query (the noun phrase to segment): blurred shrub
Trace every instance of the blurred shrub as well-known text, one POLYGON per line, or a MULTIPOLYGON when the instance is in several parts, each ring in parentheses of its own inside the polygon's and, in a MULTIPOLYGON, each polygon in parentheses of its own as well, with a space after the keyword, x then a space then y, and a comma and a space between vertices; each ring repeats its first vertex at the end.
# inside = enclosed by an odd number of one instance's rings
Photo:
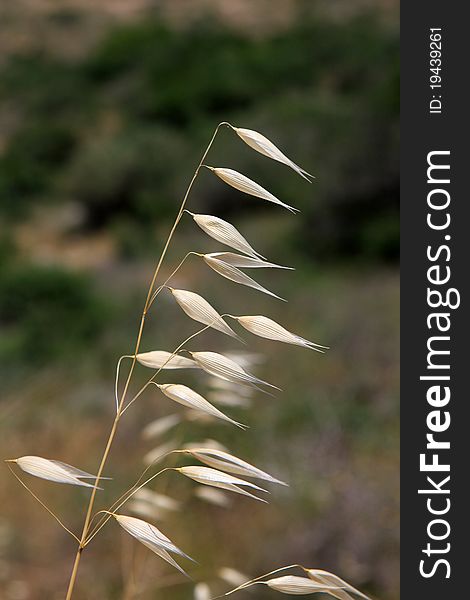
POLYGON ((24 126, 12 137, 5 153, 0 159, 0 211, 10 216, 22 216, 33 198, 48 190, 51 184, 53 175, 57 169, 64 163, 70 154, 73 147, 74 139, 72 134, 67 128, 57 124, 28 123, 24 126))
MULTIPOLYGON (((175 32, 152 18, 115 28, 80 62, 63 64, 46 56, 15 58, 3 68, 0 100, 17 105, 24 118, 10 137, 0 169, 0 188, 5 198, 16 197, 21 204, 27 197, 70 198, 81 202, 87 213, 86 226, 95 228, 118 222, 120 233, 140 227, 143 234, 157 220, 174 211, 196 159, 218 120, 229 120, 264 132, 319 178, 309 187, 290 173, 258 157, 224 133, 217 143, 218 164, 238 168, 301 208, 306 218, 293 239, 299 248, 320 257, 356 257, 385 259, 397 258, 398 186, 398 34, 375 19, 361 18, 339 23, 310 17, 288 30, 257 40, 208 21, 175 32), (42 123, 42 130, 32 128, 31 123, 42 123)), ((235 195, 205 173, 198 185, 200 208, 205 211, 229 212, 235 195)), ((262 204, 248 200, 244 206, 262 208, 262 204)), ((6 199, 0 211, 9 212, 6 199)))
POLYGON ((85 278, 59 269, 11 265, 0 274, 0 322, 2 329, 9 335, 3 335, 0 344, 0 355, 5 365, 18 360, 33 366, 56 356, 64 357, 72 351, 90 342, 100 333, 106 313, 102 302, 96 295, 89 281, 85 278))

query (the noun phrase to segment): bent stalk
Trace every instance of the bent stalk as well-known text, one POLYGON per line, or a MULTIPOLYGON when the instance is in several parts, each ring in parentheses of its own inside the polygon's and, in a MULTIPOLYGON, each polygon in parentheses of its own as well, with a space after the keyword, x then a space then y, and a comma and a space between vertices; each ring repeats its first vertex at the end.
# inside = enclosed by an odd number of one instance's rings
POLYGON ((126 397, 135 367, 142 339, 146 318, 152 301, 152 297, 156 281, 161 267, 176 229, 182 217, 190 192, 211 147, 221 126, 228 123, 222 122, 216 128, 203 154, 186 191, 176 218, 165 244, 152 277, 148 290, 140 322, 137 338, 130 368, 118 406, 117 411, 101 460, 93 489, 91 493, 86 512, 83 527, 72 570, 65 600, 71 600, 75 586, 81 558, 89 531, 89 527, 95 502, 98 484, 104 470, 118 427, 126 397))

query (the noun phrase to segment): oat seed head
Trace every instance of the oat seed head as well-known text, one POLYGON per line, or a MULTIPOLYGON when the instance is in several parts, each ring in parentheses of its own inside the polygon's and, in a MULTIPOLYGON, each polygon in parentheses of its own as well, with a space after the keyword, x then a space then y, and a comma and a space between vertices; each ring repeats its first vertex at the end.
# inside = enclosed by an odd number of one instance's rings
POLYGON ((282 593, 290 595, 307 595, 321 592, 329 594, 333 590, 339 589, 335 586, 329 586, 331 585, 317 583, 308 578, 291 575, 284 575, 286 576, 277 577, 263 582, 270 588, 282 593))
POLYGON ((249 195, 257 197, 281 206, 293 213, 299 212, 299 210, 283 202, 276 197, 263 187, 239 172, 229 168, 216 168, 208 166, 209 169, 223 181, 230 186, 249 195))
POLYGON ((256 500, 267 503, 264 499, 258 497, 244 489, 246 487, 255 490, 264 492, 268 491, 254 484, 228 474, 209 467, 188 466, 186 467, 181 467, 176 470, 200 484, 222 489, 244 495, 256 500))
POLYGON ((226 508, 230 507, 232 503, 231 500, 226 493, 221 490, 210 487, 202 486, 195 489, 194 495, 201 500, 208 503, 222 508, 226 508))
POLYGON ((185 357, 176 354, 172 355, 170 352, 162 351, 148 351, 150 352, 139 353, 137 356, 137 361, 144 366, 154 369, 174 369, 197 368, 197 365, 191 360, 185 357))
POLYGON ((215 417, 229 422, 244 430, 245 426, 233 420, 215 407, 202 396, 187 386, 180 384, 155 384, 162 392, 166 396, 176 402, 188 408, 203 412, 215 417))
POLYGON ((340 600, 353 600, 353 596, 351 594, 358 596, 366 600, 370 600, 369 597, 336 575, 324 570, 308 568, 303 568, 308 577, 313 581, 320 584, 326 584, 332 586, 336 586, 340 589, 329 591, 330 594, 340 600))
MULTIPOLYGON (((96 476, 76 468, 60 461, 48 459, 37 456, 24 456, 12 461, 16 463, 20 469, 29 474, 39 478, 54 482, 92 488, 95 486, 82 480, 87 479, 95 480, 96 476)), ((102 476, 100 479, 109 479, 102 476)))
POLYGON ((169 554, 172 553, 187 559, 193 560, 181 550, 166 536, 158 529, 153 525, 139 518, 120 514, 113 514, 113 516, 119 524, 124 530, 159 556, 171 564, 181 572, 186 574, 183 570, 169 554))
POLYGON ((318 345, 290 332, 270 318, 260 315, 255 315, 251 316, 243 316, 233 317, 241 325, 250 332, 258 336, 269 339, 281 342, 300 346, 321 352, 327 349, 327 347, 318 345))
POLYGON ((151 422, 144 427, 141 434, 143 439, 150 439, 154 438, 159 437, 167 432, 173 428, 181 422, 181 417, 177 414, 172 414, 159 418, 151 422))
POLYGON ((170 291, 178 304, 181 308, 191 319, 208 326, 240 341, 243 341, 224 320, 218 312, 212 307, 210 303, 201 296, 191 291, 169 288, 170 291))
POLYGON ((218 377, 222 379, 233 383, 256 387, 256 389, 262 389, 257 386, 267 386, 279 390, 277 387, 269 383, 258 378, 244 370, 240 365, 226 356, 213 352, 200 352, 190 352, 195 362, 205 371, 211 375, 218 377))
POLYGON ((211 592, 209 586, 205 583, 202 582, 197 584, 196 585, 194 589, 194 600, 211 600, 211 592))
POLYGON ((261 154, 286 165, 295 171, 305 179, 310 182, 314 176, 310 174, 300 167, 290 159, 276 146, 270 140, 260 133, 250 129, 233 127, 234 130, 241 139, 250 147, 261 154))
POLYGON ((215 252, 207 255, 223 262, 229 265, 239 268, 276 268, 286 270, 294 270, 293 268, 265 261, 258 258, 254 258, 245 256, 230 252, 215 252))
POLYGON ((206 464, 210 467, 226 472, 247 477, 258 479, 286 486, 287 484, 243 460, 224 451, 218 449, 204 448, 191 448, 187 451, 195 458, 206 464))
POLYGON ((256 251, 255 251, 249 243, 239 231, 230 223, 218 217, 210 215, 189 213, 198 226, 208 235, 219 242, 254 258, 264 258, 256 251))
POLYGON ((236 267, 217 258, 210 254, 203 255, 203 259, 210 268, 223 277, 239 284, 247 286, 262 292, 283 301, 285 300, 267 289, 236 267))

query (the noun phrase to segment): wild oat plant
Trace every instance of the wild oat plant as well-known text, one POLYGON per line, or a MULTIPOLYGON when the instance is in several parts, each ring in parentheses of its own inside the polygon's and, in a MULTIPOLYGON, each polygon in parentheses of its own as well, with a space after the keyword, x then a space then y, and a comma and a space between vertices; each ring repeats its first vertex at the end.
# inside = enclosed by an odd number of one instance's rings
MULTIPOLYGON (((188 343, 210 328, 237 340, 241 339, 234 327, 273 341, 296 345, 322 353, 326 348, 289 331, 267 316, 219 314, 207 299, 191 291, 170 287, 170 281, 190 256, 196 256, 221 277, 274 297, 280 298, 242 270, 288 268, 267 261, 232 224, 216 216, 194 213, 187 209, 191 190, 202 168, 206 168, 224 183, 240 191, 296 213, 297 209, 283 202, 259 184, 233 169, 210 166, 204 163, 221 127, 226 126, 255 151, 289 167, 310 182, 311 176, 282 153, 269 139, 257 132, 223 122, 217 126, 192 177, 151 279, 142 313, 133 354, 120 357, 116 369, 115 392, 115 417, 95 476, 63 462, 36 456, 25 456, 7 461, 9 468, 21 484, 78 544, 65 599, 70 600, 75 590, 81 558, 84 552, 109 521, 113 521, 160 558, 186 576, 180 562, 193 560, 148 519, 158 517, 159 511, 178 510, 178 501, 149 489, 148 485, 157 478, 171 471, 198 483, 196 495, 205 502, 225 506, 229 503, 226 492, 241 494, 257 501, 266 502, 259 494, 267 491, 249 479, 264 483, 285 485, 282 481, 236 456, 216 442, 211 440, 179 448, 170 443, 156 448, 144 457, 147 467, 131 488, 127 490, 109 507, 96 510, 98 494, 107 479, 103 474, 122 418, 144 391, 153 386, 163 395, 188 409, 187 418, 196 420, 205 417, 222 420, 242 429, 244 425, 231 418, 227 412, 234 406, 249 407, 253 390, 269 393, 279 388, 251 374, 258 357, 248 352, 225 354, 204 350, 188 350, 188 343), (183 341, 173 351, 159 350, 140 352, 146 320, 161 292, 169 292, 185 314, 203 327, 183 341), (34 493, 18 474, 18 469, 30 475, 54 482, 91 488, 81 533, 77 535, 34 493), (186 214, 206 235, 235 251, 205 253, 189 252, 163 283, 158 282, 161 268, 179 223, 186 214), (165 383, 165 371, 196 368, 207 375, 210 392, 205 396, 183 384, 165 383), (133 396, 130 391, 134 373, 139 364, 153 371, 147 382, 133 396), (196 464, 155 468, 170 456, 191 458, 196 464), (127 375, 121 380, 122 364, 128 364, 127 375)), ((219 570, 219 578, 236 587, 224 595, 262 585, 286 595, 308 595, 322 592, 341 600, 353 600, 354 596, 367 597, 340 578, 326 571, 290 564, 249 581, 237 571, 227 567, 219 570), (284 574, 298 568, 303 575, 284 574)), ((176 427, 184 417, 180 414, 173 414, 150 423, 143 431, 144 438, 153 439, 176 427)), ((204 581, 194 586, 194 599, 209 600, 212 591, 204 581)))

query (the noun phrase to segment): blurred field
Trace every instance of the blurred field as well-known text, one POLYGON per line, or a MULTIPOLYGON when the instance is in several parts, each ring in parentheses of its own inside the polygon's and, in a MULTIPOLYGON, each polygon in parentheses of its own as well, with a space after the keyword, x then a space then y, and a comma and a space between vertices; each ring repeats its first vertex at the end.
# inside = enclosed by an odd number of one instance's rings
MULTIPOLYGON (((243 335, 253 350, 266 355, 256 374, 284 389, 274 398, 258 394, 251 409, 231 409, 230 414, 251 426, 247 432, 209 423, 185 422, 178 430, 178 442, 217 439, 235 453, 289 482, 290 488, 272 488, 268 507, 237 496, 229 508, 210 507, 193 496, 196 485, 169 473, 154 488, 182 500, 185 509, 166 518, 161 529, 198 561, 191 574, 220 594, 229 587, 216 578, 218 568, 229 565, 251 576, 294 562, 334 571, 379 599, 398 598, 398 250, 397 165, 398 85, 396 9, 393 3, 331 3, 293 3, 260 27, 260 12, 241 1, 238 14, 222 2, 185 4, 189 10, 178 11, 166 2, 157 10, 142 2, 135 11, 124 1, 118 14, 71 1, 61 12, 45 3, 20 3, 8 12, 8 22, 25 37, 6 40, 0 71, 0 310, 1 342, 0 457, 42 454, 94 471, 112 418, 115 359, 131 351, 148 279, 188 180, 215 125, 222 119, 265 132, 318 179, 310 186, 283 167, 255 154, 224 130, 210 155, 210 163, 239 169, 303 211, 299 217, 234 193, 204 171, 195 188, 190 209, 216 214, 234 223, 268 259, 297 267, 295 272, 256 273, 256 279, 290 301, 287 305, 221 279, 194 257, 175 277, 174 286, 199 292, 224 313, 267 315, 308 338, 332 348, 324 355, 243 335)), ((63 598, 74 549, 73 543, 3 468, 0 503, 0 598, 36 600, 63 598)), ((192 598, 192 585, 133 543, 111 522, 84 556, 76 599, 133 598, 182 600, 192 598), (131 586, 135 575, 143 587, 131 586)), ((115 478, 101 495, 103 504, 131 484, 142 470, 142 457, 153 445, 142 440, 140 430, 152 419, 175 411, 169 400, 150 389, 125 417, 106 472, 115 478)), ((172 349, 198 327, 180 312, 167 293, 161 295, 150 316, 143 349, 172 349)), ((81 526, 86 491, 27 480, 75 531, 81 526)), ((183 219, 164 269, 168 274, 188 250, 220 250, 188 219, 183 219)), ((241 348, 218 333, 206 333, 190 347, 218 351, 241 348)), ((183 380, 203 392, 205 384, 191 373, 183 380)), ((258 588, 251 598, 274 597, 258 588)), ((136 381, 145 381, 142 367, 136 381)))

